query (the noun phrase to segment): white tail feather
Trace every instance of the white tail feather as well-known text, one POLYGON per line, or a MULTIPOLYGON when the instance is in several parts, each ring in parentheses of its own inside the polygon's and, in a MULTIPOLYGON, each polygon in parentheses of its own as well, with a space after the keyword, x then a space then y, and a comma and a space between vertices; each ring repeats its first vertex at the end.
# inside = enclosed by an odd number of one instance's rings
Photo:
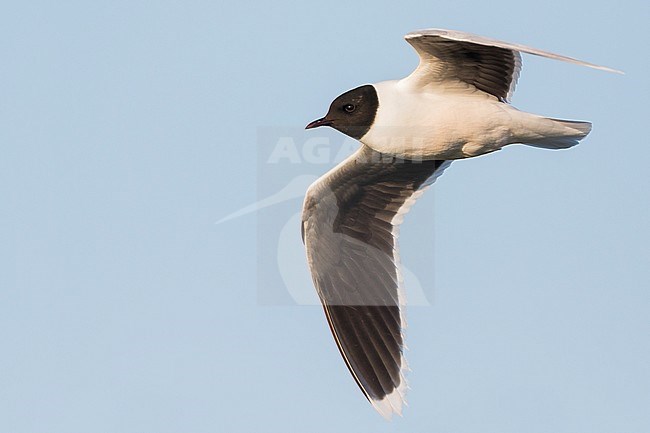
POLYGON ((555 124, 558 134, 549 135, 538 139, 531 140, 527 140, 524 144, 535 147, 555 150, 560 149, 564 149, 572 147, 578 144, 580 140, 586 137, 591 130, 592 124, 588 122, 564 120, 547 118, 555 124))

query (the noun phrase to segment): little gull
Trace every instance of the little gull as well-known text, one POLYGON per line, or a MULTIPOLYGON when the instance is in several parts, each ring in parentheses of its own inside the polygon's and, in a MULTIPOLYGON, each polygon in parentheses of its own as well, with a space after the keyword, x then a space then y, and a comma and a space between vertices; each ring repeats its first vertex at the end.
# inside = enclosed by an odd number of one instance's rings
POLYGON ((455 159, 473 157, 498 150, 509 144, 518 143, 549 149, 564 149, 574 146, 591 131, 591 123, 548 118, 520 111, 508 104, 521 69, 521 53, 527 53, 612 72, 618 71, 549 52, 457 31, 430 29, 409 33, 405 37, 420 57, 420 64, 409 77, 359 87, 342 94, 333 101, 326 116, 307 125, 307 129, 328 125, 362 143, 355 153, 315 182, 308 189, 303 206, 302 235, 313 280, 338 349, 360 389, 379 413, 389 419, 393 413, 401 414, 406 389, 403 329, 405 325, 402 308, 405 304, 396 240, 399 225, 413 203, 455 159))

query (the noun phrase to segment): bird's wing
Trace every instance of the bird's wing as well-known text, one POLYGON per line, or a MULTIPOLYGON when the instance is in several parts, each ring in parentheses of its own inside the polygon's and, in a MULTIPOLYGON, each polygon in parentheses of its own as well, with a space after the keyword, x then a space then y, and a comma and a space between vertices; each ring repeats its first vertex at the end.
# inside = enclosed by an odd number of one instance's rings
POLYGON ((406 384, 402 373, 406 367, 403 355, 403 313, 399 308, 406 302, 402 289, 396 240, 398 225, 414 201, 450 163, 450 161, 413 161, 396 159, 363 146, 358 151, 312 185, 307 192, 303 209, 302 232, 312 277, 336 343, 354 379, 374 407, 385 417, 401 412, 406 384))
POLYGON ((620 71, 586 62, 569 57, 517 44, 505 42, 468 33, 441 29, 427 29, 409 33, 404 37, 416 50, 420 58, 419 67, 404 80, 418 87, 425 87, 429 85, 454 87, 459 84, 470 85, 501 100, 508 101, 514 91, 521 68, 521 52, 564 61, 610 72, 623 73, 620 71))

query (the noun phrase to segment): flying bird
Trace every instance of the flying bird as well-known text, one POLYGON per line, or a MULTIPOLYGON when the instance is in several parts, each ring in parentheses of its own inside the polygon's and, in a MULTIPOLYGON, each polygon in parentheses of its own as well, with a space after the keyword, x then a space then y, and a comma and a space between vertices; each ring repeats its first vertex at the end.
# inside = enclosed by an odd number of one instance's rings
POLYGON ((406 78, 365 85, 346 92, 334 99, 325 116, 308 124, 307 129, 329 126, 359 141, 361 145, 357 151, 308 187, 303 206, 302 236, 313 281, 337 346, 356 383, 375 409, 386 418, 401 413, 406 389, 403 328, 405 297, 400 274, 397 243, 398 227, 414 202, 454 160, 473 157, 492 152, 514 143, 549 149, 563 149, 573 147, 591 131, 591 124, 587 122, 555 119, 519 111, 509 103, 521 70, 521 52, 612 72, 620 71, 533 48, 452 30, 429 29, 408 33, 405 37, 419 55, 419 66, 406 78))

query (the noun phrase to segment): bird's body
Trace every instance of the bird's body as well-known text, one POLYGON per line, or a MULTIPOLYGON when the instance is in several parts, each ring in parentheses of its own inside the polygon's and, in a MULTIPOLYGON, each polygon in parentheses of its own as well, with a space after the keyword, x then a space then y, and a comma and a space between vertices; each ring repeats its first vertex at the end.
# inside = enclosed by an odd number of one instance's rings
POLYGON ((559 146, 570 147, 554 142, 554 138, 571 137, 570 144, 575 144, 589 132, 590 126, 585 122, 577 122, 577 127, 568 126, 572 124, 520 111, 512 106, 480 91, 468 89, 464 92, 442 88, 416 89, 406 80, 394 80, 373 84, 378 96, 379 106, 372 127, 359 140, 376 151, 411 159, 459 159, 476 156, 498 150, 511 143, 533 143, 541 138, 547 139, 548 145, 555 148, 559 146))
POLYGON ((515 142, 550 149, 564 149, 574 146, 591 131, 591 123, 553 119, 520 111, 509 104, 521 67, 520 51, 604 70, 613 70, 552 53, 456 31, 432 29, 409 33, 406 38, 420 56, 420 65, 406 78, 362 86, 344 93, 333 101, 326 116, 311 123, 306 127, 330 126, 361 142, 360 149, 309 187, 303 204, 302 233, 312 277, 338 348, 359 387, 377 410, 385 417, 401 412, 406 386, 403 373, 406 367, 403 351, 403 336, 405 296, 400 275, 397 242, 398 227, 413 203, 454 160, 491 153, 515 142))
POLYGON ((415 90, 405 82, 395 80, 373 84, 378 94, 379 106, 372 128, 359 140, 379 152, 396 155, 405 158, 442 159, 459 159, 467 156, 467 147, 474 146, 479 143, 487 151, 491 151, 506 143, 512 134, 508 125, 509 116, 502 103, 487 99, 484 94, 474 93, 450 93, 435 89, 424 91, 415 90))

